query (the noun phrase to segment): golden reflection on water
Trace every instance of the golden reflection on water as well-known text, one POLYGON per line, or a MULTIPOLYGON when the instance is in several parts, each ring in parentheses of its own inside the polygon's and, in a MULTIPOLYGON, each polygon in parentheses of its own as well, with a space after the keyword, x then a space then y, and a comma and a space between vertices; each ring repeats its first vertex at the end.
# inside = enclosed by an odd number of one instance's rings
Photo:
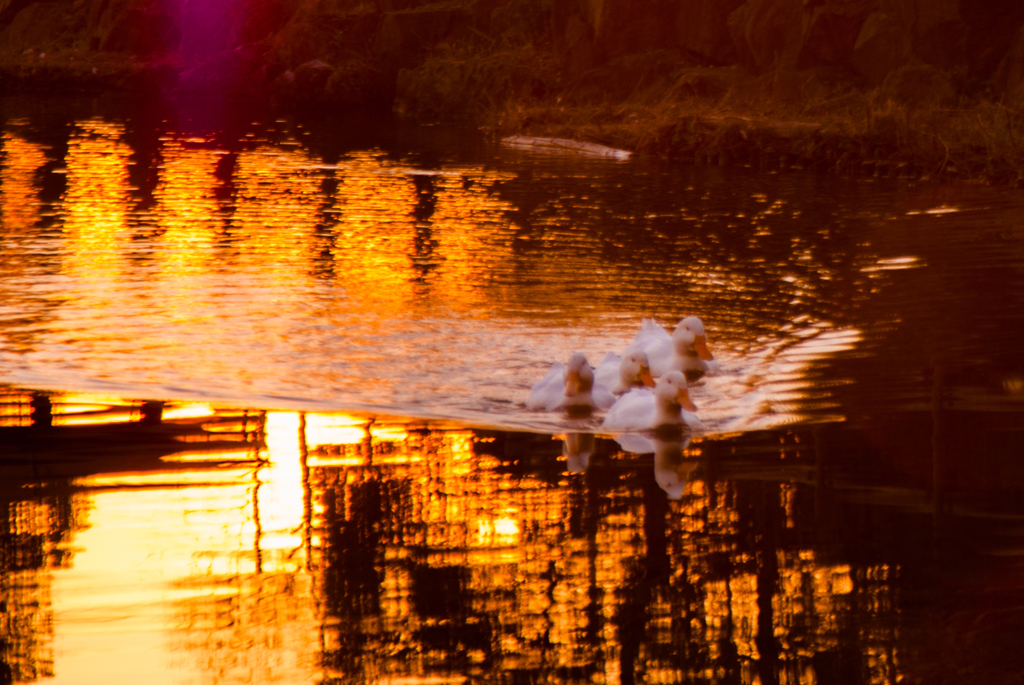
POLYGON ((152 249, 160 259, 159 266, 160 282, 193 276, 202 276, 205 271, 214 266, 216 240, 223 228, 223 222, 215 192, 219 184, 215 172, 222 155, 219 151, 195 147, 174 138, 166 138, 160 152, 162 159, 160 183, 154 191, 155 206, 152 217, 158 230, 152 249))
MULTIPOLYGON (((201 452, 207 460, 186 471, 187 452, 174 451, 178 471, 155 464, 130 473, 97 473, 74 480, 72 498, 9 499, 3 560, 13 559, 11 541, 34 541, 33 561, 5 562, 0 577, 9 622, 1 626, 8 662, 26 682, 53 675, 53 682, 331 682, 384 682, 487 678, 522 669, 548 682, 620 683, 643 674, 645 682, 678 683, 702 679, 757 683, 766 661, 786 683, 821 683, 818 658, 845 645, 863 656, 864 683, 894 683, 898 679, 897 638, 893 630, 895 569, 885 564, 855 566, 825 559, 816 548, 792 542, 764 548, 772 534, 751 513, 742 482, 690 479, 680 500, 669 501, 644 473, 650 462, 624 468, 600 488, 587 473, 566 474, 563 456, 557 478, 511 474, 502 460, 487 453, 496 443, 474 431, 349 414, 268 413, 262 419, 263 442, 248 448, 255 459, 243 464, 229 453, 201 452), (774 653, 763 652, 765 624, 770 631, 774 653)), ((782 531, 794 528, 796 486, 782 484, 757 496, 782 531)), ((215 422, 202 405, 192 405, 176 421, 215 422)), ((69 396, 65 407, 92 407, 107 397, 69 396)), ((712 447, 707 437, 686 452, 692 458, 712 447)))
POLYGON ((238 237, 236 247, 243 267, 260 266, 260 273, 283 285, 307 280, 317 255, 314 244, 315 230, 320 220, 324 198, 321 190, 322 174, 311 167, 313 160, 302 150, 261 145, 257 148, 239 153, 233 179, 235 188, 231 228, 238 237))
MULTIPOLYGON (((527 479, 512 486, 494 458, 473 453, 472 444, 449 433, 407 438, 405 447, 349 439, 347 446, 362 446, 363 464, 311 468, 314 568, 332 578, 331 560, 339 555, 373 554, 384 567, 380 588, 357 586, 341 597, 327 597, 325 648, 333 677, 367 680, 436 676, 463 664, 468 678, 484 660, 502 669, 585 668, 603 663, 593 682, 618 682, 622 632, 614 623, 629 600, 622 593, 637 581, 630 571, 647 546, 636 532, 644 528, 644 507, 636 491, 624 485, 606 496, 621 503, 595 521, 592 536, 566 535, 566 517, 572 507, 568 484, 548 485, 527 479), (498 616, 489 645, 479 649, 464 643, 457 654, 426 643, 410 645, 408 639, 427 634, 438 619, 449 621, 449 630, 468 629, 473 617, 498 616), (416 586, 420 577, 444 578, 456 571, 465 607, 443 619, 421 594, 437 591, 416 586), (359 517, 373 516, 377 508, 363 509, 371 492, 389 502, 386 527, 373 534, 377 543, 361 550, 344 542, 364 528, 359 517), (396 662, 376 653, 370 667, 349 651, 369 643, 386 652, 398 648, 411 653, 396 662), (435 445, 428 458, 378 462, 376 453, 423 449, 435 445), (372 596, 379 605, 380 624, 359 610, 372 596), (597 629, 602 651, 590 651, 580 639, 597 629), (344 668, 363 663, 358 674, 344 668), (499 655, 488 651, 497 643, 499 655)), ((742 659, 759 660, 755 637, 758 626, 758 579, 752 571, 721 580, 704 562, 710 554, 737 554, 726 541, 738 531, 739 512, 722 504, 711 507, 704 484, 695 481, 667 519, 669 537, 679 541, 684 575, 673 574, 666 591, 678 582, 697 589, 703 600, 687 608, 668 598, 651 600, 646 641, 650 644, 644 671, 659 674, 657 682, 683 682, 700 675, 719 676, 719 646, 728 643, 742 659), (662 665, 652 656, 659 642, 676 643, 676 617, 687 614, 708 651, 709 670, 690 670, 685 661, 662 665), (721 543, 706 548, 707 535, 721 543)), ((784 667, 795 676, 790 682, 815 682, 809 661, 817 651, 832 649, 838 640, 834 618, 847 608, 845 597, 853 591, 850 566, 816 562, 812 550, 780 551, 780 590, 772 597, 775 631, 784 646, 790 629, 800 638, 782 652, 784 667)), ((740 554, 733 561, 740 568, 753 566, 753 558, 740 554)), ((731 493, 729 484, 719 484, 722 503, 731 493)), ((315 451, 328 452, 332 447, 321 443, 315 451)))
MULTIPOLYGON (((28 141, 9 131, 2 134, 2 150, 5 160, 0 170, 0 209, 6 239, 0 244, 0 249, 17 244, 16 236, 25 236, 26 229, 33 228, 39 219, 40 203, 37 197, 38 193, 36 175, 47 160, 44 147, 28 141)), ((5 266, 9 266, 5 257, 5 266)))
MULTIPOLYGON (((151 198, 129 181, 135 153, 125 141, 125 126, 96 117, 74 125, 60 172, 66 184, 55 213, 60 239, 50 242, 62 275, 44 286, 56 322, 29 327, 47 341, 36 349, 35 369, 71 366, 91 378, 132 378, 137 383, 179 386, 182 378, 219 379, 229 395, 245 395, 249 388, 304 376, 264 372, 278 364, 310 364, 330 390, 358 388, 371 403, 381 403, 423 381, 418 372, 448 366, 474 367, 459 346, 468 340, 460 327, 423 320, 426 316, 448 321, 492 316, 487 287, 493 265, 508 261, 512 241, 504 234, 512 204, 491 191, 495 183, 514 175, 473 166, 436 172, 394 165, 378 150, 354 151, 332 166, 295 144, 247 143, 248 147, 231 154, 202 138, 167 135, 160 139, 151 198)), ((43 149, 8 131, 4 139, 5 231, 18 231, 38 222, 38 169, 46 162, 43 149)), ((439 386, 456 393, 469 393, 476 384, 445 379, 439 386)), ((28 265, 5 259, 10 278, 23 277, 28 265)), ((28 289, 15 297, 24 311, 28 289)), ((4 240, 4 251, 17 246, 15 240, 4 240)))
POLYGON ((337 238, 330 251, 337 274, 344 274, 344 293, 346 309, 372 316, 370 324, 404 315, 414 306, 414 286, 415 274, 410 256, 415 254, 413 208, 416 202, 415 187, 411 178, 405 175, 385 173, 375 151, 357 151, 334 171, 340 188, 332 208, 337 238))
POLYGON ((3 565, 0 569, 0 602, 4 606, 0 618, 0 638, 4 643, 3 659, 10 667, 16 681, 34 681, 52 676, 54 672, 54 648, 53 601, 50 582, 51 570, 66 567, 70 557, 59 548, 68 542, 71 532, 81 529, 80 519, 85 505, 84 498, 75 497, 64 503, 50 497, 11 502, 6 508, 2 529, 5 534, 3 565))
POLYGON ((22 280, 42 266, 30 256, 36 243, 33 230, 41 218, 41 203, 38 197, 38 175, 46 160, 46 147, 27 141, 15 132, 5 131, 0 138, 0 226, 0 318, 7 322, 0 333, 0 340, 5 340, 12 350, 23 351, 30 348, 33 337, 32 326, 44 317, 45 303, 25 297, 27 289, 22 280))
POLYGON ((66 248, 62 266, 65 273, 92 285, 91 291, 80 292, 80 296, 96 298, 88 303, 91 307, 112 308, 117 306, 118 281, 123 280, 122 250, 128 223, 131 188, 129 184, 128 167, 132 150, 122 139, 124 134, 123 126, 97 118, 79 122, 68 143, 66 160, 67 189, 63 198, 64 217, 63 226, 66 248))
POLYGON ((305 567, 304 545, 305 523, 304 470, 301 463, 300 417, 296 414, 274 412, 266 416, 266 445, 272 459, 255 473, 258 479, 259 535, 258 545, 260 570, 270 572, 295 572, 305 567))
MULTIPOLYGON (((416 268, 422 268, 423 261, 429 253, 436 253, 437 275, 430 287, 442 293, 449 293, 454 306, 461 311, 475 311, 482 302, 483 291, 479 286, 484 285, 489 269, 481 268, 511 257, 513 237, 503 230, 511 226, 506 214, 516 208, 511 202, 496 195, 490 189, 493 184, 513 178, 512 174, 496 172, 483 173, 474 169, 455 169, 433 177, 433 190, 437 195, 436 206, 429 222, 437 229, 428 238, 418 235, 416 268), (432 240, 434 244, 424 248, 432 240)), ((418 232, 422 232, 422 222, 416 226, 418 232)))
MULTIPOLYGON (((831 213, 793 230, 803 208, 789 199, 750 194, 731 198, 739 208, 702 205, 710 197, 691 194, 668 212, 663 223, 647 207, 611 207, 586 171, 568 192, 549 192, 539 212, 506 189, 522 177, 483 164, 412 169, 377 148, 343 154, 335 164, 292 140, 243 140, 227 151, 212 138, 169 135, 160 139, 149 174, 135 174, 124 126, 98 118, 77 122, 62 161, 15 125, 1 137, 0 332, 18 354, 69 386, 124 378, 128 384, 155 384, 154 396, 271 396, 279 406, 386 406, 411 415, 410 396, 444 415, 448 401, 489 402, 486 426, 516 411, 517 393, 569 348, 586 347, 588 355, 622 348, 642 314, 677 315, 680 309, 709 308, 709 329, 751 338, 745 348, 718 348, 725 373, 709 376, 694 390, 708 432, 686 448, 680 497, 668 501, 651 478, 649 460, 620 452, 597 468, 566 468, 547 444, 502 450, 475 430, 341 413, 217 411, 211 403, 171 403, 147 452, 110 466, 127 449, 119 430, 139 428, 143 407, 101 394, 0 391, 0 429, 28 431, 33 409, 52 403, 52 446, 46 440, 22 440, 17 458, 3 462, 6 512, 0 538, 0 655, 20 679, 58 682, 482 682, 496 676, 545 682, 825 682, 820 663, 850 652, 864 683, 893 683, 901 679, 896 565, 859 561, 805 543, 807 472, 776 484, 753 468, 729 481, 702 471, 726 431, 745 433, 816 418, 843 421, 834 389, 854 382, 816 375, 829 361, 866 346, 879 331, 858 326, 846 303, 859 307, 898 278, 932 268, 915 243, 876 248, 832 226, 831 213), (41 170, 65 178, 63 197, 43 208, 41 170), (84 430, 108 427, 122 442, 90 439, 84 430), (110 453, 78 459, 79 442, 110 453), (132 187, 132 178, 148 177, 152 191, 132 187), (550 462, 523 470, 521 456, 550 462)), ((944 204, 906 213, 918 222, 958 212, 944 204)), ((999 375, 1006 394, 1020 395, 1020 374, 999 375)))
MULTIPOLYGON (((580 184, 548 198, 531 214, 501 190, 520 181, 519 174, 483 164, 447 164, 437 168, 412 167, 375 148, 349 151, 330 164, 292 137, 271 144, 253 133, 229 151, 217 139, 168 133, 157 140, 151 168, 131 171, 139 156, 127 141, 124 125, 97 117, 76 122, 58 171, 67 185, 51 217, 59 233, 47 243, 61 276, 12 296, 18 311, 27 310, 39 290, 48 316, 0 329, 5 336, 37 336, 31 356, 10 360, 10 372, 53 373, 64 384, 85 387, 113 378, 150 389, 155 396, 191 394, 243 402, 255 396, 305 400, 322 397, 333 407, 376 408, 420 415, 426 401, 458 418, 521 407, 529 388, 551 362, 581 348, 596 362, 608 351, 621 351, 635 331, 640 315, 709 308, 723 293, 758 310, 765 277, 778 280, 769 297, 800 309, 835 275, 824 246, 796 235, 789 250, 766 257, 780 221, 800 216, 789 200, 761 195, 743 198, 734 218, 751 222, 749 258, 737 262, 721 229, 706 229, 705 196, 664 216, 694 231, 655 221, 657 212, 637 218, 606 205, 583 171, 580 184), (606 233, 596 221, 605 213, 631 226, 606 233)), ((740 354, 718 346, 723 367, 732 370, 702 407, 708 431, 747 430, 792 422, 817 391, 808 379, 809 367, 860 342, 858 331, 803 315, 740 354), (831 326, 844 343, 792 364, 803 329, 813 330, 822 342, 831 326)), ((46 164, 46 148, 26 140, 16 125, 3 138, 4 231, 22 231, 40 222, 38 170, 46 164)), ((865 253, 854 276, 869 282, 882 272, 919 266, 912 256, 881 259, 865 253)), ((549 428, 554 418, 518 415, 507 425, 549 428)), ((3 288, 29 268, 5 259, 3 288)), ((714 331, 738 313, 712 310, 706 324, 714 331)), ((56 380, 33 378, 24 385, 52 388, 56 380)), ((5 241, 0 250, 18 250, 16 241, 5 241)))

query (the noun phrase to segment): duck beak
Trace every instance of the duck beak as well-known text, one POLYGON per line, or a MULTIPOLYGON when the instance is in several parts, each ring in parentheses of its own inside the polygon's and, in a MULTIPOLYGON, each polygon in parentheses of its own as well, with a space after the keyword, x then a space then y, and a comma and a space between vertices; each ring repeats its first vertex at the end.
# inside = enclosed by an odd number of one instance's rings
POLYGON ((694 347, 697 352, 700 359, 706 361, 712 361, 714 358, 707 347, 706 336, 702 335, 695 336, 694 347))
POLYGON ((677 398, 678 402, 682 408, 693 413, 697 411, 697 407, 690 399, 688 391, 686 388, 681 388, 677 394, 677 398))
POLYGON ((638 377, 643 384, 648 387, 654 387, 655 382, 652 376, 651 376, 649 368, 645 366, 646 367, 641 367, 638 377))

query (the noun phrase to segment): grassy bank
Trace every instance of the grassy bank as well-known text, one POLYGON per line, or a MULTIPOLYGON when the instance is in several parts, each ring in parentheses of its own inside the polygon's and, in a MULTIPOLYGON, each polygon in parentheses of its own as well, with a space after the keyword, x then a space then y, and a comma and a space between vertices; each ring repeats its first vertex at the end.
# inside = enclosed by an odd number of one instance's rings
POLYGON ((22 92, 36 92, 97 93, 121 89, 137 89, 144 81, 139 76, 156 67, 124 55, 76 50, 45 51, 27 50, 19 53, 0 53, 0 92, 7 94, 22 92))
POLYGON ((462 55, 448 52, 400 75, 396 106, 417 119, 461 118, 496 136, 527 135, 572 138, 629 150, 641 155, 725 165, 739 164, 765 168, 798 168, 847 174, 971 179, 999 184, 1020 184, 1024 178, 1024 112, 1003 106, 977 85, 930 82, 927 69, 919 80, 867 89, 843 72, 825 69, 770 73, 755 78, 738 67, 702 67, 661 51, 633 56, 590 71, 569 82, 557 67, 558 58, 545 50, 502 48, 462 55))
POLYGON ((745 165, 767 169, 796 168, 845 174, 963 179, 1015 185, 1024 183, 1024 115, 984 99, 953 107, 922 107, 897 103, 874 92, 851 92, 840 98, 818 102, 774 103, 766 100, 758 103, 700 98, 666 99, 634 98, 618 103, 564 105, 557 100, 509 103, 487 110, 481 121, 483 128, 497 136, 520 134, 573 138, 630 150, 639 154, 722 166, 745 165))
MULTIPOLYGON (((747 165, 765 169, 796 168, 844 174, 968 179, 998 184, 1024 185, 1024 114, 993 101, 983 92, 959 96, 955 102, 906 101, 881 89, 865 90, 840 78, 829 80, 818 74, 772 74, 755 78, 736 68, 701 68, 658 52, 592 71, 567 82, 554 53, 528 45, 446 48, 414 67, 398 71, 395 84, 368 84, 364 92, 394 91, 394 109, 417 121, 461 121, 499 137, 518 134, 570 138, 627 149, 639 155, 716 165, 747 165)), ((257 54, 231 53, 247 88, 227 88, 219 80, 203 78, 203 69, 166 60, 143 60, 123 55, 69 50, 50 54, 31 52, 0 56, 0 84, 5 92, 30 91, 167 93, 183 97, 208 83, 220 93, 272 99, 284 104, 301 101, 325 108, 359 106, 358 98, 334 96, 331 86, 346 74, 347 64, 336 65, 322 92, 295 94, 304 72, 288 83, 257 54)), ((228 71, 212 62, 208 68, 217 74, 228 71)), ((363 75, 377 73, 361 65, 363 75)))

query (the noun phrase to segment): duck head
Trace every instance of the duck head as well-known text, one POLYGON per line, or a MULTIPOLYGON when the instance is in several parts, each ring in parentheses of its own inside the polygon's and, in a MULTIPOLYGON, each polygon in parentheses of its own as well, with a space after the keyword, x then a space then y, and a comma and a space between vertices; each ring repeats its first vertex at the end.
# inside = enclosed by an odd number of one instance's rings
POLYGON ((568 401, 577 398, 588 401, 593 388, 594 380, 593 371, 588 361, 583 353, 575 352, 570 358, 564 374, 564 394, 568 401))
POLYGON ((702 322, 695 316, 683 318, 676 327, 672 334, 673 346, 680 356, 698 357, 702 361, 712 361, 714 358, 707 346, 706 336, 702 322))
POLYGON ((655 383, 650 371, 647 355, 641 350, 626 350, 619 365, 620 383, 622 388, 641 386, 654 387, 655 383))
POLYGON ((654 391, 658 412, 656 426, 664 424, 677 424, 683 421, 679 410, 684 409, 693 413, 698 409, 691 400, 689 396, 686 379, 683 373, 678 371, 670 371, 657 380, 654 391))

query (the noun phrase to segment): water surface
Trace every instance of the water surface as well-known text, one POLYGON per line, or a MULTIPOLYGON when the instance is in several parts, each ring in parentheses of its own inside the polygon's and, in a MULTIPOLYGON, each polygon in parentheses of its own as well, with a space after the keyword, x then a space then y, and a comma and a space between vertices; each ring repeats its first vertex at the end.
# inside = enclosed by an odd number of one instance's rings
POLYGON ((506 148, 475 133, 324 113, 289 114, 188 103, 4 101, 0 187, 0 468, 4 469, 0 645, 15 680, 69 682, 631 682, 856 683, 1011 681, 1021 666, 1013 641, 1024 620, 1018 577, 1022 504, 1024 202, 1016 190, 919 182, 538 155, 506 148), (639 447, 596 431, 600 420, 526 411, 530 385, 576 349, 595 362, 628 344, 644 316, 669 324, 688 314, 701 315, 722 370, 691 387, 704 430, 639 447), (31 425, 41 407, 53 414, 52 428, 31 425))

